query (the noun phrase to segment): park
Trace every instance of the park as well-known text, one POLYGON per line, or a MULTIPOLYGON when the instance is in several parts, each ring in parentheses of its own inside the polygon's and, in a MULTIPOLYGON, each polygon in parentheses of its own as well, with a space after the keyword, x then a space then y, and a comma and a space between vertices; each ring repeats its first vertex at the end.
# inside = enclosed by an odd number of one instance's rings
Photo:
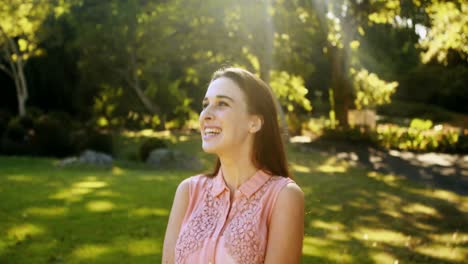
POLYGON ((468 80, 468 3, 464 0, 409 0, 401 1, 359 0, 259 1, 205 0, 130 1, 54 0, 0 0, 0 217, 0 264, 93 263, 161 263, 164 238, 177 186, 186 178, 212 171, 216 157, 202 151, 199 119, 204 96, 214 70, 231 66, 249 70, 267 83, 275 96, 290 173, 305 195, 304 234, 301 263, 399 263, 462 264, 468 259, 468 80))

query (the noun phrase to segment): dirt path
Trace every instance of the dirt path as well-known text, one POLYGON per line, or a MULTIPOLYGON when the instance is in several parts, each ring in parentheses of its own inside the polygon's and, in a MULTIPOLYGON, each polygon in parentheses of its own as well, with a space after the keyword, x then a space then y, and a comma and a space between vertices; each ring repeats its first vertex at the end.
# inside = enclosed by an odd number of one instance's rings
POLYGON ((468 155, 458 155, 438 153, 427 153, 421 154, 391 150, 381 150, 373 147, 362 145, 352 145, 348 143, 325 142, 315 143, 313 142, 303 145, 311 150, 324 151, 331 155, 335 155, 341 159, 356 161, 368 168, 383 173, 390 173, 402 176, 411 180, 421 182, 429 188, 440 188, 455 192, 462 195, 468 195, 468 155))

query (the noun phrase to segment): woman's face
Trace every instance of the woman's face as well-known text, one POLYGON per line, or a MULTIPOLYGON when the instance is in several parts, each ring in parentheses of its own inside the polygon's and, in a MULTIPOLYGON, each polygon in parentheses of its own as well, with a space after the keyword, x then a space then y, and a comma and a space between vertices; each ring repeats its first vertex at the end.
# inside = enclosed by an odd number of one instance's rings
POLYGON ((239 150, 251 147, 253 143, 253 131, 252 127, 255 126, 255 117, 248 113, 248 108, 243 91, 239 87, 235 82, 228 78, 224 77, 220 77, 210 83, 203 101, 203 109, 199 118, 202 140, 202 147, 205 152, 217 154, 219 156, 228 153, 238 154, 239 150))

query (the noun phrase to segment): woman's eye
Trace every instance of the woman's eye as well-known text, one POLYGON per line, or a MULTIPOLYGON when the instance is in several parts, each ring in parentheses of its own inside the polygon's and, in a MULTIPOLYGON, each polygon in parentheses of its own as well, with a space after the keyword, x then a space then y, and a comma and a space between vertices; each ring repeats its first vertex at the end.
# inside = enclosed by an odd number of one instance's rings
POLYGON ((203 103, 202 105, 202 109, 204 109, 209 105, 207 103, 203 103))
POLYGON ((226 102, 222 101, 221 101, 217 104, 220 106, 228 106, 228 104, 226 102))

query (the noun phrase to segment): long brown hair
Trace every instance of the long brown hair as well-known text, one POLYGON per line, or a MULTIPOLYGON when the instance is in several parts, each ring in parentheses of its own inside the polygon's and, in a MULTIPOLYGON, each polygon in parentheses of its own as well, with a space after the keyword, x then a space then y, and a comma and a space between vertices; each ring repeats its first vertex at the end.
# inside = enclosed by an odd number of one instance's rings
MULTIPOLYGON (((278 120, 278 111, 276 107, 274 96, 269 86, 263 81, 255 75, 246 70, 238 68, 223 68, 215 72, 212 77, 211 82, 222 77, 228 78, 236 83, 244 93, 247 103, 249 114, 258 115, 262 118, 263 123, 261 129, 255 133, 253 147, 252 161, 254 166, 270 174, 286 177, 291 177, 287 162, 285 149, 278 120)), ((212 177, 217 175, 221 166, 221 163, 218 157, 212 173, 208 173, 207 176, 212 177)))

